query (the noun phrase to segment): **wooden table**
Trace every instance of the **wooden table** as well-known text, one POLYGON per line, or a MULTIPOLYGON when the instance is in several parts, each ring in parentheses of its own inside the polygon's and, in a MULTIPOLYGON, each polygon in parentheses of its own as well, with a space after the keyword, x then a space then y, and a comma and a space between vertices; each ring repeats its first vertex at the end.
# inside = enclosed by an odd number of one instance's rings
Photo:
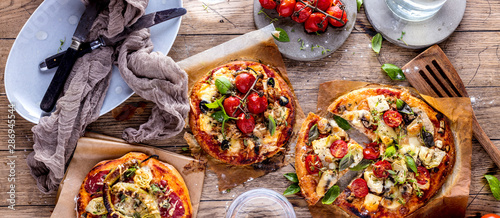
MULTIPOLYGON (((497 146, 500 146, 500 137, 498 131, 500 120, 500 79, 497 75, 500 68, 500 1, 468 0, 464 18, 455 33, 440 45, 457 70, 465 84, 478 120, 487 134, 497 146)), ((355 80, 389 84, 409 85, 405 82, 393 82, 379 69, 383 63, 391 63, 402 66, 424 50, 401 49, 384 40, 380 54, 374 53, 369 46, 371 37, 376 34, 361 8, 353 32, 344 44, 335 53, 319 61, 302 62, 284 59, 291 79, 301 105, 306 113, 315 111, 318 85, 325 81, 335 79, 355 80)), ((174 60, 179 61, 255 29, 253 18, 253 1, 233 0, 205 6, 201 1, 187 0, 184 5, 188 12, 183 19, 179 33, 169 54, 174 60)), ((7 182, 9 171, 7 164, 8 149, 6 144, 8 139, 7 126, 8 102, 2 81, 0 85, 0 154, 3 166, 0 170, 0 213, 2 217, 49 217, 54 207, 55 194, 44 195, 38 190, 24 159, 32 150, 33 143, 31 128, 33 124, 17 116, 15 129, 16 133, 16 202, 15 211, 7 208, 8 191, 7 182)), ((222 217, 233 198, 245 191, 258 187, 266 187, 282 193, 289 184, 282 174, 292 171, 292 167, 285 167, 280 170, 242 185, 225 194, 219 193, 216 186, 217 179, 214 173, 207 171, 198 217, 222 217)), ((467 216, 478 216, 493 212, 500 213, 500 202, 494 199, 484 178, 484 174, 493 174, 500 178, 500 172, 476 140, 473 140, 472 177, 467 216)), ((0 80, 2 80, 6 61, 12 45, 23 25, 43 0, 2 0, 0 6, 0 80)), ((127 127, 136 127, 147 120, 152 104, 148 103, 146 111, 128 121, 118 122, 108 113, 89 126, 88 131, 96 132, 120 138, 123 129, 127 127)), ((152 144, 168 150, 189 155, 180 149, 187 146, 180 133, 177 137, 152 144)), ((297 196, 288 198, 294 206, 298 217, 310 217, 309 212, 303 199, 297 196)), ((126 103, 143 101, 140 97, 134 95, 126 103)))

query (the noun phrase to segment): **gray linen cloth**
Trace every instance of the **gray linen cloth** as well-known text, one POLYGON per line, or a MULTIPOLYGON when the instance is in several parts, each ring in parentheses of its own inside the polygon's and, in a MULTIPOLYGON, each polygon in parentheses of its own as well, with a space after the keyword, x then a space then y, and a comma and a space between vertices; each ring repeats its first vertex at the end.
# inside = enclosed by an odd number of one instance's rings
MULTIPOLYGON (((169 57, 157 52, 152 52, 153 47, 148 29, 133 32, 121 45, 115 47, 111 46, 98 49, 78 59, 74 66, 66 84, 63 95, 56 103, 56 110, 48 117, 41 118, 38 125, 32 128, 34 136, 34 152, 28 155, 27 160, 32 175, 37 182, 38 188, 44 193, 50 193, 56 191, 64 175, 66 167, 75 149, 77 141, 83 134, 87 125, 98 119, 100 111, 109 83, 113 64, 116 59, 122 77, 133 90, 142 98, 152 101, 156 104, 148 121, 140 126, 138 130, 128 127, 123 133, 123 138, 130 142, 140 142, 150 140, 161 140, 178 134, 185 125, 184 121, 189 111, 189 104, 187 94, 187 74, 169 57)), ((101 12, 94 23, 88 38, 93 39, 100 35, 112 37, 123 31, 124 27, 129 26, 136 22, 144 13, 149 0, 110 0, 109 8, 101 12)))

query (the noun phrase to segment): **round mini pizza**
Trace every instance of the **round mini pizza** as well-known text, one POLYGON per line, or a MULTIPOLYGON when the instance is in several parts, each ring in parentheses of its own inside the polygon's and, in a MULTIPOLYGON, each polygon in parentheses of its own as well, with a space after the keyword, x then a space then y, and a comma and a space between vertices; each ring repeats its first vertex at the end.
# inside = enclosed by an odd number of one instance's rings
POLYGON ((182 177, 174 167, 158 160, 151 156, 141 153, 131 152, 118 159, 103 161, 98 163, 86 176, 81 186, 77 199, 77 217, 96 218, 100 218, 104 217, 111 218, 137 217, 146 218, 187 217, 192 217, 192 208, 189 193, 182 177))
POLYGON ((280 75, 274 68, 260 63, 248 61, 236 61, 218 67, 210 71, 193 86, 190 96, 190 106, 189 121, 193 134, 203 150, 216 159, 234 165, 247 165, 260 162, 284 150, 292 132, 295 121, 295 113, 294 96, 291 89, 280 75))
POLYGON ((452 170, 455 160, 455 151, 453 135, 446 118, 423 101, 411 95, 407 89, 381 88, 366 88, 355 90, 336 99, 328 108, 332 119, 323 118, 310 113, 300 130, 296 153, 296 168, 302 193, 310 205, 314 205, 331 189, 347 170, 354 170, 360 172, 339 195, 334 203, 351 215, 362 217, 402 217, 410 214, 425 204, 443 185, 452 170), (345 131, 351 127, 357 129, 370 139, 371 143, 361 145, 353 141, 345 131))

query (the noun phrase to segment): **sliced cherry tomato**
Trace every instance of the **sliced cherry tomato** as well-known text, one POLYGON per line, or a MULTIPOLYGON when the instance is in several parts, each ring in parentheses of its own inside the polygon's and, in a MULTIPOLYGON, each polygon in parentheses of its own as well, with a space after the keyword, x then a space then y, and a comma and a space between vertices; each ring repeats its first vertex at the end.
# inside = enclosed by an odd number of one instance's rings
POLYGON ((331 6, 326 12, 332 16, 341 20, 345 23, 344 24, 332 18, 328 18, 331 25, 337 27, 341 27, 343 26, 348 22, 347 15, 339 6, 340 5, 334 5, 336 6, 331 6))
POLYGON ((380 154, 379 149, 373 146, 367 146, 367 147, 363 149, 363 155, 364 159, 372 160, 376 160, 379 156, 380 154))
POLYGON ((481 217, 482 218, 500 218, 500 215, 494 214, 486 214, 481 217))
POLYGON ((353 181, 350 188, 356 197, 361 198, 365 197, 369 192, 368 188, 367 183, 363 178, 357 178, 357 179, 353 181))
POLYGON ((257 114, 263 113, 267 108, 268 104, 266 96, 262 95, 261 97, 258 93, 252 93, 248 96, 247 101, 248 99, 247 106, 248 110, 252 113, 257 114))
POLYGON ((310 3, 313 6, 315 6, 319 9, 323 11, 326 11, 331 5, 332 7, 333 1, 334 0, 311 0, 310 3))
POLYGON ((423 185, 427 184, 430 180, 430 176, 429 172, 426 168, 422 166, 417 166, 418 176, 416 176, 416 181, 417 179, 418 184, 423 185))
POLYGON ((327 29, 328 25, 328 21, 326 19, 326 15, 323 14, 318 12, 313 12, 306 21, 305 24, 305 28, 306 32, 310 33, 317 32, 323 32, 327 29))
POLYGON ((294 12, 291 17, 293 18, 291 19, 299 23, 302 23, 306 21, 312 13, 312 9, 308 7, 306 7, 303 3, 299 2, 297 2, 297 4, 295 6, 294 12))
POLYGON ((255 121, 253 116, 249 114, 247 115, 246 115, 243 113, 241 113, 236 121, 236 124, 239 130, 245 134, 247 134, 252 133, 255 127, 255 121))
POLYGON ((252 74, 246 73, 242 73, 235 77, 235 85, 239 92, 246 94, 251 87, 255 81, 256 79, 252 74))
POLYGON ((381 178, 386 178, 389 176, 389 172, 386 170, 392 170, 392 168, 391 163, 386 160, 381 160, 383 161, 379 161, 373 165, 373 172, 376 177, 381 178))
POLYGON ((337 158, 342 158, 347 154, 348 150, 347 144, 345 141, 341 140, 336 140, 338 141, 333 142, 330 147, 330 151, 333 156, 337 158))
POLYGON ((237 117, 241 112, 242 111, 238 109, 238 104, 239 105, 241 101, 237 97, 231 96, 224 100, 223 105, 225 111, 228 116, 233 117, 237 117), (238 112, 234 112, 237 111, 238 110, 238 112))
POLYGON ((390 127, 394 128, 399 126, 402 122, 402 116, 399 112, 391 110, 390 111, 386 111, 383 116, 384 122, 390 127))
POLYGON ((295 6, 296 2, 295 0, 281 0, 281 1, 277 8, 277 13, 278 11, 279 16, 286 17, 287 17, 291 16, 294 11, 295 6))
POLYGON ((277 5, 276 1, 274 0, 259 0, 260 3, 263 8, 268 9, 275 9, 277 5))
POLYGON ((315 174, 319 172, 320 168, 324 167, 323 166, 321 161, 318 156, 319 155, 314 155, 312 154, 307 156, 305 162, 306 166, 306 170, 307 170, 309 174, 315 174))

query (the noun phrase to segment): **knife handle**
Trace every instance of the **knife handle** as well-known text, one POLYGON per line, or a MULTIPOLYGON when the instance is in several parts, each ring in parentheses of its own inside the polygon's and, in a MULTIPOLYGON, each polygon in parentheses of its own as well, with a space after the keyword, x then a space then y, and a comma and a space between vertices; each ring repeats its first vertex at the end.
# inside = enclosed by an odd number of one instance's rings
POLYGON ((79 43, 74 40, 70 49, 69 47, 63 57, 61 62, 48 88, 41 102, 40 107, 43 111, 50 112, 54 106, 59 96, 74 65, 78 57, 78 51, 79 43), (73 45, 76 44, 76 46, 73 45))
MULTIPOLYGON (((60 65, 62 58, 66 52, 67 51, 63 51, 63 52, 58 53, 51 56, 47 58, 42 62, 39 64, 39 68, 41 71, 45 71, 56 67, 60 65)), ((90 45, 90 43, 83 43, 78 50, 78 57, 82 57, 85 54, 90 53, 93 49, 90 45)))

